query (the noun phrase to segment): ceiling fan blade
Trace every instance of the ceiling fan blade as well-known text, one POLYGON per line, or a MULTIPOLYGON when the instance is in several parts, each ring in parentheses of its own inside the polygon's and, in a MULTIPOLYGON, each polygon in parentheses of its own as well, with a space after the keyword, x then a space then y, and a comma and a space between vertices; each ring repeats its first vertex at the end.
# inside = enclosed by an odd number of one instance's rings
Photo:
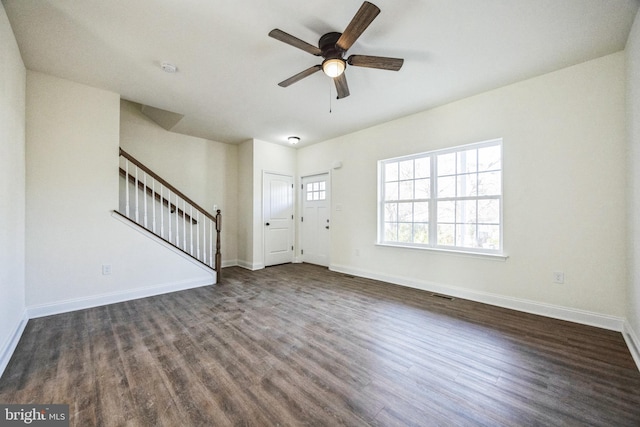
POLYGON ((319 48, 308 43, 279 29, 274 29, 267 34, 273 38, 305 51, 312 54, 316 56, 320 56, 322 52, 319 48))
POLYGON ((396 71, 400 70, 403 64, 404 60, 400 58, 394 58, 373 56, 363 55, 351 55, 347 60, 347 64, 354 66, 366 67, 380 69, 396 71))
POLYGON ((341 99, 346 97, 350 95, 345 73, 343 72, 342 74, 337 77, 333 79, 336 87, 337 93, 338 94, 337 99, 341 99))
POLYGON ((372 3, 365 1, 342 34, 336 43, 339 48, 346 51, 350 48, 376 17, 380 13, 380 9, 372 3))
POLYGON ((282 87, 287 87, 292 84, 322 69, 322 65, 315 65, 277 84, 282 87))

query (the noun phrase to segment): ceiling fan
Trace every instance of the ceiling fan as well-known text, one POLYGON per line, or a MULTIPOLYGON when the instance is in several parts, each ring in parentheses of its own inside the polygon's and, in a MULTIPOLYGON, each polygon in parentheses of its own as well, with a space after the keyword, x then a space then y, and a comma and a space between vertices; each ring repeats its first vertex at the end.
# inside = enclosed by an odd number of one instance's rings
POLYGON ((380 8, 369 2, 365 1, 347 26, 343 33, 335 32, 329 32, 320 37, 317 47, 306 42, 279 29, 275 29, 269 32, 269 36, 312 54, 324 58, 322 64, 315 65, 279 83, 280 87, 286 87, 321 70, 328 76, 333 78, 339 99, 349 96, 349 89, 344 71, 347 65, 374 68, 386 70, 398 71, 402 67, 404 60, 399 58, 394 58, 364 55, 350 55, 345 60, 344 55, 377 16, 380 12, 380 8))

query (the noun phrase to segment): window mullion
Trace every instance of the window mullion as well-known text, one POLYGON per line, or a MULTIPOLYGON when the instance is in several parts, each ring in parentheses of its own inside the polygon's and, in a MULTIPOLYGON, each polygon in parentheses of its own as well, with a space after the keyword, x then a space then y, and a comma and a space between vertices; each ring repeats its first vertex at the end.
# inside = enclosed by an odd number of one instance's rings
POLYGON ((379 240, 385 241, 386 239, 385 233, 386 225, 386 206, 387 202, 386 189, 386 166, 387 162, 383 162, 380 167, 380 173, 382 185, 381 184, 380 195, 381 195, 380 212, 379 211, 380 218, 378 226, 379 228, 379 240))
POLYGON ((429 215, 429 247, 435 247, 437 243, 437 196, 438 192, 437 185, 437 166, 436 155, 429 155, 430 161, 430 192, 429 215))

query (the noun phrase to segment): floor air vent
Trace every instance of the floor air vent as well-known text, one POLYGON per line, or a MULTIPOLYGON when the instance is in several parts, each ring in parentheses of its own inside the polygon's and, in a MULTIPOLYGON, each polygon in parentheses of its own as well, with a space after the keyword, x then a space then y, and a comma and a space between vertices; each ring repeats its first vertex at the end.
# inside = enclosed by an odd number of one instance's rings
POLYGON ((455 298, 450 296, 434 293, 432 293, 431 296, 439 298, 444 299, 451 301, 455 300, 455 298))

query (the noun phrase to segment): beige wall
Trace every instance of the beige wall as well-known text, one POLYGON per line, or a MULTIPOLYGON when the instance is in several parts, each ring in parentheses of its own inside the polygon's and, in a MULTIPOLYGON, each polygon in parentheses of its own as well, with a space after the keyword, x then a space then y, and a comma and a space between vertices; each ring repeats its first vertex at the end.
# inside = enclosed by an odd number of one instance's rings
POLYGON ((237 234, 238 246, 238 265, 248 269, 254 269, 253 242, 253 223, 254 211, 253 174, 254 152, 253 148, 254 144, 253 140, 248 140, 238 146, 238 201, 239 205, 238 214, 238 230, 237 234))
POLYGON ((10 356, 10 349, 16 344, 25 314, 25 97, 26 71, 14 36, 5 12, 4 8, 0 3, 0 376, 10 356))
POLYGON ((332 177, 332 226, 331 268, 409 285, 525 309, 563 307, 578 314, 593 313, 621 320, 625 315, 626 283, 625 116, 624 53, 618 53, 465 99, 454 103, 298 150, 298 172, 300 176, 320 170, 329 170, 333 161, 342 160, 343 167, 334 171, 332 177), (487 140, 503 137, 504 167, 504 249, 509 258, 505 261, 420 250, 376 246, 377 212, 376 162, 381 159, 487 140), (553 271, 564 271, 566 281, 561 286, 552 282, 553 271))
POLYGON ((221 235, 221 248, 223 265, 235 265, 238 257, 237 232, 238 200, 238 146, 231 145, 167 131, 141 113, 139 105, 126 101, 121 101, 120 120, 120 146, 213 215, 215 205, 223 212, 223 229, 221 235))
POLYGON ((635 22, 628 40, 626 48, 627 80, 627 124, 629 151, 628 161, 629 169, 629 185, 628 189, 629 207, 629 273, 627 320, 630 331, 634 338, 638 358, 636 362, 640 365, 640 214, 640 87, 640 11, 636 16, 635 22))
POLYGON ((27 216, 26 223, 27 305, 35 314, 111 302, 121 294, 125 299, 132 291, 158 287, 212 282, 214 276, 110 216, 118 206, 118 154, 120 119, 120 100, 118 95, 40 73, 27 71, 27 216), (102 264, 112 265, 112 275, 102 275, 102 264))

